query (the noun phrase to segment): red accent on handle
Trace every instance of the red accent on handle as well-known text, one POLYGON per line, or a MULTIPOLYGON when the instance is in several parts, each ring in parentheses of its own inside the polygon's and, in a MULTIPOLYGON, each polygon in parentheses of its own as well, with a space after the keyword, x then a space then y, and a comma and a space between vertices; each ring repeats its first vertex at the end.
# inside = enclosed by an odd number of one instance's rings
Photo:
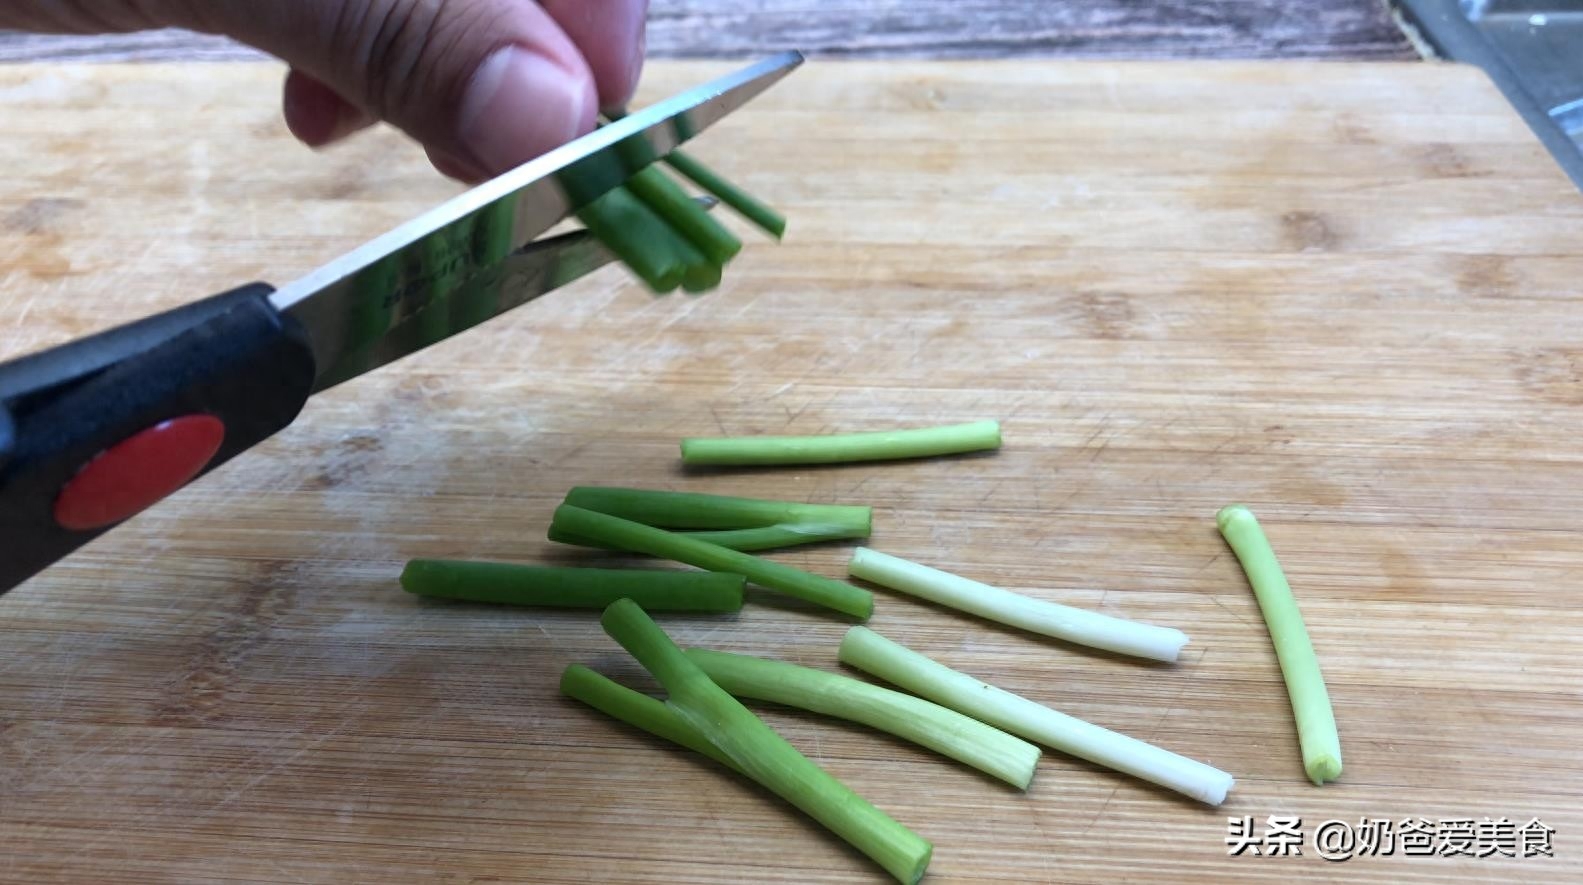
POLYGON ((217 417, 199 414, 167 420, 123 440, 88 462, 64 487, 55 501, 54 518, 61 527, 76 531, 94 530, 125 520, 180 489, 201 472, 218 451, 225 436, 225 425, 217 417))

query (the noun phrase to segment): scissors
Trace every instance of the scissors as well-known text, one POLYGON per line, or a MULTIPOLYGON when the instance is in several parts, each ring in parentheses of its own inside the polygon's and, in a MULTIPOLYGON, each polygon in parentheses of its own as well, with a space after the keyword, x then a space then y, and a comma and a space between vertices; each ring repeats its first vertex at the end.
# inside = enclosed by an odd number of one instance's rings
POLYGON ((740 107, 801 65, 802 55, 789 51, 628 115, 441 205, 282 288, 255 283, 0 365, 0 595, 98 536, 290 425, 313 395, 436 343, 611 263, 613 256, 586 230, 538 239, 574 211, 740 107))

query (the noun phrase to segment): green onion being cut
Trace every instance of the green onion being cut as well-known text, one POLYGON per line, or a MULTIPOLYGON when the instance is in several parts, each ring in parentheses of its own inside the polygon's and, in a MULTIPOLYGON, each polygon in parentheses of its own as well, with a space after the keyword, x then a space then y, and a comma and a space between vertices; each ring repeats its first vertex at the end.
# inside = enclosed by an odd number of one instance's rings
POLYGON ((1155 783, 1211 805, 1220 805, 1233 783, 1232 777, 1223 771, 1138 740, 1067 715, 958 672, 865 628, 855 627, 848 630, 839 648, 839 660, 937 703, 1034 742, 1155 783))
POLYGON ((742 242, 714 218, 659 168, 651 165, 632 176, 627 183, 626 187, 650 206, 678 232, 692 242, 715 267, 723 266, 741 251, 742 242))
POLYGON ((1275 554, 1254 514, 1244 505, 1230 505, 1217 513, 1217 526, 1243 566, 1270 632, 1295 718, 1305 772, 1316 786, 1338 779, 1342 771, 1342 758, 1336 723, 1328 692, 1306 627, 1291 588, 1275 554))
POLYGON ((695 465, 774 465, 819 464, 918 458, 994 449, 1001 445, 1000 427, 997 421, 980 421, 958 425, 904 430, 809 436, 760 436, 684 439, 680 446, 684 463, 695 465))
POLYGON ((745 580, 742 576, 723 572, 549 567, 492 562, 417 559, 408 562, 399 580, 405 591, 420 596, 524 606, 586 608, 602 609, 620 598, 630 598, 651 611, 731 612, 741 610, 745 580))
POLYGON ((866 537, 871 529, 872 509, 864 506, 815 504, 682 492, 615 487, 577 486, 568 491, 564 503, 661 528, 674 529, 742 529, 784 524, 808 523, 844 526, 855 533, 850 537, 866 537))
POLYGON ((677 236, 662 218, 624 187, 617 187, 578 210, 577 217, 597 238, 655 291, 663 293, 672 291, 681 284, 688 268, 687 257, 676 249, 677 236))
POLYGON ((867 548, 857 548, 848 565, 849 575, 997 622, 1095 648, 1167 662, 1176 661, 1188 637, 1179 630, 1126 620, 1014 593, 867 548))
POLYGON ((784 217, 742 189, 681 150, 676 150, 665 156, 665 162, 682 175, 690 179, 701 188, 725 203, 776 239, 783 238, 786 225, 784 217))
POLYGON ((685 652, 716 684, 734 696, 767 701, 853 721, 896 735, 980 770, 1025 791, 1030 784, 1041 752, 1036 746, 949 709, 912 696, 839 675, 783 662, 694 648, 685 652))
POLYGON ((910 885, 922 877, 932 856, 932 845, 878 809, 809 760, 710 679, 635 603, 625 599, 612 604, 600 619, 605 631, 659 681, 669 695, 666 705, 747 776, 800 809, 879 864, 897 880, 910 885))
POLYGON ((707 756, 727 766, 740 771, 726 756, 705 740, 671 708, 661 701, 617 683, 583 665, 569 665, 563 673, 560 688, 563 693, 614 718, 666 740, 707 756))
POLYGON ((864 621, 873 613, 873 597, 868 591, 788 566, 628 520, 564 504, 555 511, 550 530, 551 536, 574 537, 598 545, 672 560, 703 569, 743 575, 752 583, 830 608, 864 621))

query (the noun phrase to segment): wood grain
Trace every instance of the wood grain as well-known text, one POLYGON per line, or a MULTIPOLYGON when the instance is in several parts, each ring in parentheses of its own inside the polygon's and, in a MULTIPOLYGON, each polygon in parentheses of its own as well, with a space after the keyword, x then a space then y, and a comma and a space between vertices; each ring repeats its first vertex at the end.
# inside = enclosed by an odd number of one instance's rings
MULTIPOLYGON (((752 241, 718 293, 654 300, 612 268, 443 345, 317 398, 291 429, 0 600, 0 879, 10 882, 880 882, 876 869, 755 788, 556 696, 559 669, 579 661, 648 687, 589 616, 420 603, 393 583, 408 556, 578 561, 541 540, 554 502, 574 482, 642 485, 877 506, 875 547, 1043 597, 1182 628, 1193 638, 1179 666, 1142 666, 882 594, 872 626, 945 662, 1080 716, 1230 770, 1239 781, 1225 807, 1210 809, 1050 752, 1027 796, 881 735, 779 710, 764 713, 793 743, 937 845, 930 882, 1577 881, 1583 874, 1580 756, 1583 486, 1576 417, 1583 402, 1582 201, 1479 72, 1442 64, 814 63, 705 137, 697 152, 788 212, 785 244, 752 241), (1271 816, 1539 818, 1556 829, 1555 857, 1537 859, 1226 857, 1226 818, 1271 816), (1332 690, 1347 760, 1341 783, 1306 784, 1274 656, 1249 588, 1213 528, 1214 510, 1237 499, 1259 512, 1295 586, 1332 690), (675 444, 688 434, 811 432, 959 421, 1000 417, 1008 445, 993 457, 825 469, 682 473, 675 444)), ((453 193, 408 143, 382 130, 315 157, 294 144, 276 117, 273 66, 217 66, 198 79, 181 67, 15 67, 0 71, 0 167, 25 172, 0 179, 0 354, 15 355, 255 277, 284 282, 453 193)), ((843 622, 760 595, 738 617, 665 619, 681 641, 832 668, 843 622)), ((662 63, 647 86, 656 95, 700 81, 715 67, 662 63)), ((780 560, 837 576, 845 559, 839 547, 786 552, 780 560)))
MULTIPOLYGON (((764 54, 795 47, 811 54, 863 57, 964 57, 1063 56, 1388 59, 1412 59, 1417 57, 1380 0, 1326 0, 1301 4, 1272 0, 1067 0, 923 0, 908 2, 773 0, 651 0, 648 47, 654 57, 706 58, 764 54)), ((257 59, 254 51, 221 38, 173 31, 129 35, 41 36, 0 32, 0 61, 81 61, 257 59)))

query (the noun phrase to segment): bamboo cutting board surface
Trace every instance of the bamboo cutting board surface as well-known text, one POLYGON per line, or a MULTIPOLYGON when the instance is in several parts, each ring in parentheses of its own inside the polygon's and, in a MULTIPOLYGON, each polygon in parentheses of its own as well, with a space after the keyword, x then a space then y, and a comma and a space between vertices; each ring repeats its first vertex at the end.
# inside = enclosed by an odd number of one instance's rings
MULTIPOLYGON (((622 484, 876 506, 875 548, 1059 601, 1182 628, 1193 638, 1178 666, 1145 665, 1004 629, 881 591, 872 627, 954 666, 1070 713, 1229 770, 1238 782, 1225 806, 1210 809, 1050 751, 1027 796, 876 732, 770 708, 763 715, 808 755, 937 845, 929 882, 1573 880, 1583 877, 1580 738, 1583 337, 1583 202, 1480 73, 1445 65, 1078 64, 811 64, 700 142, 696 152, 788 212, 792 229, 782 246, 753 240, 713 295, 654 299, 612 268, 443 345, 318 398, 289 430, 0 600, 0 879, 18 882, 875 882, 878 869, 754 786, 558 697, 556 676, 573 661, 650 688, 589 615, 421 603, 394 585, 409 556, 582 561, 542 540, 552 506, 572 483, 622 484), (1232 500, 1258 511, 1297 591, 1334 698, 1347 763, 1341 783, 1317 789, 1304 781, 1285 692, 1255 602, 1212 517, 1232 500), (1227 817, 1301 816, 1305 834, 1327 818, 1537 818, 1555 830, 1553 858, 1359 857, 1227 857, 1227 817), (1003 419, 1007 446, 993 457, 831 468, 685 473, 676 460, 681 435, 820 432, 988 419, 1003 419)), ((278 123, 272 66, 0 69, 0 355, 16 355, 258 277, 282 283, 455 193, 396 135, 379 132, 313 158, 278 123)), ((738 617, 665 617, 680 641, 832 668, 843 621, 758 594, 738 617)), ((720 67, 664 63, 646 78, 650 97, 700 82, 720 67)), ((780 561, 839 576, 844 547, 785 552, 780 561)))

